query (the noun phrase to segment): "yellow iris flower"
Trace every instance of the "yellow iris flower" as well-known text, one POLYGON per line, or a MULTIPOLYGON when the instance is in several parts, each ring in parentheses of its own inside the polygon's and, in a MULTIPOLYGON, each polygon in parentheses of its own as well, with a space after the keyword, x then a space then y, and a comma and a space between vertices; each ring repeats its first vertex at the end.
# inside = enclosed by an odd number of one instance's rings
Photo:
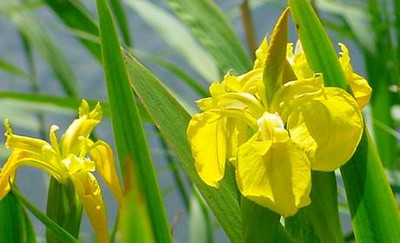
POLYGON ((100 242, 108 242, 108 231, 106 211, 100 187, 92 172, 96 170, 105 182, 119 202, 122 203, 124 199, 117 174, 112 149, 108 144, 101 140, 94 142, 88 137, 96 125, 100 123, 102 116, 102 111, 99 104, 90 112, 88 102, 83 100, 79 109, 79 118, 74 120, 61 138, 61 142, 59 144, 56 134, 58 127, 54 125, 50 127, 50 143, 43 140, 13 134, 8 120, 5 121, 5 133, 6 139, 5 146, 13 151, 3 166, 0 173, 0 200, 9 192, 10 188, 9 182, 14 180, 17 168, 21 166, 32 166, 44 170, 56 179, 61 183, 66 179, 71 179, 82 204, 87 214, 97 236, 100 242))
POLYGON ((270 45, 264 40, 256 52, 256 59, 252 70, 239 76, 227 74, 221 83, 213 83, 210 87, 211 97, 199 100, 198 105, 202 112, 193 116, 188 127, 187 134, 195 161, 195 167, 201 179, 210 186, 218 187, 218 182, 223 178, 227 159, 235 168, 238 188, 245 197, 286 217, 294 215, 300 207, 310 204, 311 170, 332 171, 340 167, 351 158, 361 138, 363 129, 363 119, 360 108, 365 106, 370 93, 365 95, 367 82, 357 82, 365 79, 352 73, 347 50, 342 44, 343 52, 341 62, 354 94, 363 94, 364 98, 356 99, 344 90, 334 87, 325 87, 322 75, 314 73, 308 66, 303 53, 297 52, 295 56, 290 49, 286 51, 286 42, 283 47, 284 53, 281 67, 267 58, 277 57, 276 52, 282 45, 273 40, 279 40, 281 33, 274 33, 283 30, 284 14, 275 28, 270 45), (276 76, 278 80, 272 80, 272 90, 266 90, 265 78, 268 63, 281 68, 276 76))

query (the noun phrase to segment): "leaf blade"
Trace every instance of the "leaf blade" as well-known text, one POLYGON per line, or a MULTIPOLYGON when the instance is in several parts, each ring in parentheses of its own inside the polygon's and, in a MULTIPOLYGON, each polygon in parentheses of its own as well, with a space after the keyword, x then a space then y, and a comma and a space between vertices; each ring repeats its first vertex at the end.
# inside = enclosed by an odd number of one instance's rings
POLYGON ((36 217, 44 224, 56 234, 62 242, 78 242, 78 240, 71 235, 66 231, 50 219, 38 209, 33 205, 13 186, 12 185, 11 190, 12 192, 25 207, 36 217))
POLYGON ((161 195, 144 133, 141 120, 139 115, 133 93, 130 86, 125 66, 122 57, 120 44, 111 12, 105 0, 97 0, 97 8, 99 19, 101 46, 105 77, 106 81, 113 127, 121 169, 123 174, 128 173, 129 168, 127 163, 133 163, 133 168, 137 171, 141 190, 143 192, 148 205, 154 236, 157 242, 171 242, 171 238, 161 195))

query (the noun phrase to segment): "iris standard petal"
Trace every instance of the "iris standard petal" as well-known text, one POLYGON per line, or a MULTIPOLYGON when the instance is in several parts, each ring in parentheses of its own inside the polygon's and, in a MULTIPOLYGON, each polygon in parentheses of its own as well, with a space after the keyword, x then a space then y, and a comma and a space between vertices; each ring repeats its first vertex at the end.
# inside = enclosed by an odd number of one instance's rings
POLYGON ((255 53, 256 55, 256 59, 254 63, 253 69, 262 68, 264 67, 266 57, 268 49, 268 44, 267 37, 265 37, 262 42, 258 48, 255 53))
POLYGON ((350 62, 350 56, 349 52, 347 48, 344 44, 340 43, 339 44, 339 45, 342 51, 341 53, 341 57, 339 59, 343 70, 344 70, 346 77, 348 83, 351 89, 354 96, 359 104, 359 107, 362 109, 367 105, 371 97, 372 89, 369 85, 367 81, 361 76, 353 72, 353 69, 350 62))
POLYGON ((355 73, 352 73, 350 78, 348 78, 348 81, 354 96, 356 99, 359 105, 360 109, 362 109, 369 103, 371 96, 372 92, 372 88, 369 85, 367 81, 361 76, 355 73))
POLYGON ((341 89, 332 87, 324 88, 324 95, 319 99, 315 99, 303 104, 300 108, 293 111, 288 118, 287 127, 293 140, 302 146, 306 152, 310 160, 312 169, 322 171, 332 171, 338 168, 348 161, 354 153, 361 138, 364 124, 361 112, 355 99, 345 91, 341 89))
POLYGON ((206 111, 214 109, 225 110, 238 110, 249 113, 252 117, 259 117, 263 114, 264 110, 262 105, 258 99, 252 95, 248 93, 239 93, 232 92, 224 94, 213 97, 205 98, 197 101, 198 106, 202 111, 206 111))
POLYGON ((225 90, 229 92, 244 92, 249 93, 254 95, 255 94, 261 89, 260 84, 264 88, 262 80, 263 76, 263 71, 262 67, 257 69, 253 69, 246 73, 239 76, 235 76, 227 74, 222 82, 222 83, 225 87, 225 90))
POLYGON ((71 154, 69 153, 78 154, 79 150, 80 143, 79 138, 82 137, 87 138, 90 134, 96 125, 100 123, 102 116, 102 111, 100 106, 98 103, 92 111, 89 111, 89 107, 88 103, 83 99, 81 105, 79 109, 79 118, 74 120, 70 126, 67 129, 61 139, 61 149, 63 154, 71 154))
MULTIPOLYGON (((304 52, 303 51, 302 46, 300 41, 297 41, 294 53, 289 51, 287 53, 287 58, 295 74, 298 79, 305 79, 310 78, 314 76, 314 72, 312 70, 309 66, 304 52)), ((293 49, 292 45, 289 50, 293 50, 293 49)))
POLYGON ((202 180, 207 184, 214 187, 218 187, 218 183, 224 175, 227 149, 227 117, 222 116, 217 112, 211 110, 203 113, 194 115, 189 124, 187 132, 188 140, 191 146, 193 156, 195 160, 195 166, 198 173, 202 180))
POLYGON ((99 174, 106 184, 110 189, 120 204, 124 203, 124 198, 122 190, 120 184, 115 164, 114 157, 111 147, 103 141, 100 140, 95 143, 89 144, 89 154, 93 161, 95 162, 96 170, 99 174))
POLYGON ((310 201, 309 197, 311 185, 311 175, 309 162, 307 157, 302 148, 292 141, 288 140, 282 143, 272 143, 272 141, 263 141, 260 134, 257 133, 247 142, 239 148, 238 157, 238 163, 236 173, 236 179, 241 193, 249 199, 286 217, 290 216, 296 213, 299 208, 308 205, 310 201))
POLYGON ((273 112, 278 112, 283 119, 286 120, 289 112, 304 103, 321 96, 323 94, 324 86, 322 75, 317 74, 311 78, 305 79, 301 79, 285 83, 283 86, 281 86, 275 94, 270 106, 270 110, 273 112))
POLYGON ((95 177, 89 172, 78 172, 71 175, 71 178, 74 184, 77 193, 83 206, 83 207, 87 214, 99 242, 103 243, 108 242, 108 231, 107 218, 103 199, 100 187, 95 177))

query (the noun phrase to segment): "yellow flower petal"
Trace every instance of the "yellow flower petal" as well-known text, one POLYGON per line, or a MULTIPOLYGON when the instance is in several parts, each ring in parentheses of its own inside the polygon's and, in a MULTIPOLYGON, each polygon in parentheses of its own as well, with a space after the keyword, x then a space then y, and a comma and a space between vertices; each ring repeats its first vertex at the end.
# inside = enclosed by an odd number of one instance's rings
POLYGON ((61 153, 57 137, 55 132, 59 130, 59 127, 55 125, 53 125, 50 127, 50 131, 49 136, 51 145, 58 155, 59 156, 61 157, 61 153))
POLYGON ((275 143, 277 143, 286 142, 289 138, 288 133, 284 128, 284 124, 281 118, 276 114, 265 112, 261 118, 259 118, 257 122, 259 127, 259 131, 262 139, 265 141, 271 141, 275 143))
POLYGON ((268 49, 268 44, 267 37, 265 37, 262 42, 258 49, 257 49, 255 53, 256 55, 256 59, 254 63, 253 69, 262 68, 264 67, 266 57, 268 49))
POLYGON ((246 142, 248 139, 248 127, 246 123, 244 123, 241 119, 233 118, 229 118, 228 116, 227 121, 227 142, 228 140, 227 147, 227 158, 235 167, 236 165, 236 161, 237 153, 239 146, 246 142))
POLYGON ((293 49, 292 45, 290 49, 287 53, 287 58, 295 74, 298 79, 305 79, 310 78, 314 76, 314 72, 312 70, 309 66, 304 52, 303 51, 302 46, 300 41, 297 41, 295 49, 293 54, 293 49))
POLYGON ((196 169, 201 179, 207 184, 214 187, 218 187, 218 183, 224 175, 227 149, 227 117, 223 117, 218 112, 208 111, 203 113, 194 115, 189 124, 187 132, 188 139, 192 149, 192 153, 194 157, 196 169))
POLYGON ((247 142, 239 148, 238 157, 238 163, 236 173, 236 179, 241 193, 249 199, 286 217, 290 216, 296 213, 299 208, 308 205, 310 201, 309 197, 311 185, 311 176, 309 162, 307 157, 303 150, 297 144, 290 140, 280 143, 272 143, 272 141, 265 141, 261 139, 260 133, 257 133, 247 142))
POLYGON ((338 88, 329 87, 324 89, 324 96, 320 99, 315 99, 302 105, 299 109, 297 109, 290 114, 287 125, 292 139, 303 147, 307 154, 311 162, 311 166, 313 170, 326 171, 332 171, 338 168, 348 161, 354 153, 361 138, 364 124, 361 112, 355 99, 349 94, 343 90, 338 88))
POLYGON ((13 182, 17 168, 21 166, 29 166, 37 168, 43 170, 51 175, 58 180, 61 181, 66 170, 65 168, 61 168, 56 160, 55 154, 51 151, 51 147, 47 146, 43 150, 49 149, 41 155, 39 154, 21 150, 17 150, 13 151, 7 160, 4 164, 0 172, 0 199, 6 195, 10 189, 9 185, 9 181, 13 182))
POLYGON ((0 200, 10 191, 10 187, 9 182, 11 182, 12 183, 15 177, 15 173, 17 166, 16 166, 19 160, 20 161, 24 156, 20 154, 23 153, 22 150, 21 152, 13 153, 11 154, 0 171, 0 200))
POLYGON ((24 136, 14 135, 11 127, 9 123, 8 119, 6 119, 4 124, 6 132, 5 133, 6 139, 5 143, 5 147, 8 148, 15 150, 15 149, 23 151, 28 151, 31 153, 35 153, 39 155, 41 155, 43 146, 45 146, 49 145, 46 141, 39 139, 32 138, 24 136))
POLYGON ((259 100, 258 100, 252 95, 248 93, 239 93, 232 92, 224 94, 213 97, 205 98, 197 101, 198 106, 202 111, 206 111, 214 109, 224 110, 228 111, 231 110, 235 110, 249 113, 252 117, 259 117, 264 113, 264 109, 262 105, 259 100))
POLYGON ((87 214, 99 242, 103 243, 108 242, 108 231, 107 218, 103 199, 100 187, 95 177, 91 173, 87 172, 79 172, 71 175, 71 178, 74 184, 77 193, 83 206, 83 207, 87 214))
POLYGON ((316 75, 311 78, 305 79, 301 79, 285 83, 276 93, 271 103, 270 108, 271 112, 278 112, 285 121, 291 110, 295 109, 303 104, 322 95, 323 95, 324 85, 322 75, 316 75))
POLYGON ((13 179, 17 168, 21 166, 31 166, 45 171, 58 180, 61 180, 66 172, 66 169, 64 165, 58 161, 58 155, 57 153, 50 144, 43 140, 13 134, 11 127, 8 120, 5 120, 5 133, 6 139, 5 144, 7 148, 13 149, 13 151, 5 163, 0 173, 0 193, 1 197, 8 193, 9 189, 8 181, 13 179))
POLYGON ((349 84, 354 96, 359 104, 359 107, 362 109, 367 105, 370 99, 372 91, 372 89, 369 85, 367 81, 361 76, 353 72, 353 69, 350 62, 350 56, 349 52, 347 48, 344 44, 340 43, 339 42, 339 46, 341 47, 342 53, 341 51, 341 56, 339 59, 343 69, 345 73, 348 84, 349 84))
POLYGON ((70 126, 69 126, 64 134, 61 139, 61 150, 64 155, 72 153, 78 155, 79 153, 80 145, 79 138, 82 137, 87 138, 90 134, 96 125, 98 125, 102 117, 102 112, 101 108, 98 103, 95 108, 90 112, 88 103, 83 99, 81 105, 79 109, 79 118, 74 120, 70 126))
POLYGON ((100 140, 95 143, 91 142, 89 152, 90 156, 95 163, 96 167, 96 170, 109 188, 120 204, 124 203, 124 198, 122 190, 120 184, 115 164, 114 157, 111 147, 103 141, 100 140))
POLYGON ((75 173, 84 171, 85 172, 91 172, 95 171, 95 164, 93 161, 86 157, 79 157, 73 154, 69 154, 67 157, 62 160, 62 162, 66 167, 68 171, 68 174, 73 174, 75 173))
POLYGON ((362 109, 369 103, 371 96, 372 92, 372 88, 371 88, 366 80, 361 76, 355 73, 352 73, 351 78, 347 79, 352 90, 353 94, 357 101, 359 105, 360 109, 362 109))

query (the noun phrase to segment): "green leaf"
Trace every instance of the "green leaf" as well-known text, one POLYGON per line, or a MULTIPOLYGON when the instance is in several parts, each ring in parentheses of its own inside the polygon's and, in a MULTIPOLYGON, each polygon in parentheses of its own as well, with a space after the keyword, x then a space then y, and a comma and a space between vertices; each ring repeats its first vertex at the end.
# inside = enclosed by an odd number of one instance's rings
POLYGON ((190 198, 189 225, 189 243, 213 243, 213 233, 207 208, 201 197, 195 188, 190 198))
MULTIPOLYGON (((357 242, 396 242, 400 241, 400 220, 398 210, 388 182, 386 178, 380 161, 373 143, 366 128, 357 150, 353 157, 346 165, 341 168, 342 175, 345 186, 357 242)), ((311 6, 307 0, 289 0, 289 4, 292 12, 294 21, 308 61, 314 71, 323 73, 326 84, 343 88, 346 88, 347 82, 333 47, 328 37, 311 6)))
POLYGON ((220 183, 220 187, 217 189, 207 186, 199 177, 195 169, 193 159, 186 135, 186 130, 190 119, 190 115, 168 91, 156 77, 128 52, 124 51, 124 56, 132 86, 157 126, 166 140, 174 150, 182 167, 199 190, 205 200, 232 242, 241 242, 242 226, 242 221, 240 215, 240 210, 238 200, 238 194, 232 168, 228 167, 225 177, 220 183))
MULTIPOLYGON (((400 76, 399 64, 394 51, 394 47, 392 43, 392 38, 391 27, 387 7, 385 2, 373 0, 369 0, 368 3, 371 20, 372 29, 375 36, 375 53, 365 53, 365 56, 368 76, 373 92, 371 99, 372 115, 374 120, 384 124, 389 127, 396 128, 391 113, 391 108, 395 101, 395 94, 389 91, 390 85, 398 85, 398 81, 400 76), (387 64, 392 62, 392 66, 387 64)), ((396 139, 389 134, 380 127, 373 124, 374 136, 382 164, 387 168, 391 170, 399 168, 399 164, 396 151, 397 148, 396 139)))
POLYGON ((12 64, 0 59, 0 69, 2 69, 7 72, 13 75, 24 78, 25 79, 28 81, 30 81, 31 75, 20 68, 12 64))
POLYGON ((18 243, 27 242, 32 243, 36 242, 36 237, 33 231, 33 228, 29 218, 28 218, 26 213, 21 204, 13 193, 8 193, 0 202, 0 218, 2 223, 0 225, 0 242, 13 242, 18 243))
POLYGON ((165 154, 165 157, 167 161, 169 166, 176 185, 181 196, 187 211, 191 208, 191 202, 189 194, 186 188, 184 180, 181 175, 179 169, 178 165, 175 160, 175 156, 173 154, 164 138, 162 136, 158 129, 157 134, 159 137, 161 144, 161 146, 165 154))
POLYGON ((240 74, 248 71, 251 67, 251 62, 250 58, 228 20, 214 2, 209 0, 193 0, 189 1, 185 0, 167 0, 167 2, 171 8, 175 13, 189 28, 198 41, 204 46, 213 57, 219 68, 221 73, 224 74, 229 70, 233 70, 235 73, 240 74))
POLYGON ((285 220, 285 224, 295 239, 305 242, 343 242, 343 236, 339 219, 338 205, 336 180, 334 172, 324 172, 312 171, 312 178, 311 205, 299 210, 297 214, 285 220))
POLYGON ((120 0, 110 0, 110 5, 115 17, 120 30, 125 44, 130 47, 132 46, 132 42, 129 29, 129 25, 127 21, 125 13, 122 5, 122 1, 120 0))
POLYGON ((125 0, 127 4, 137 12, 139 16, 143 19, 167 42, 174 50, 182 55, 190 66, 205 78, 207 81, 212 82, 219 79, 218 70, 211 56, 203 50, 203 49, 197 42, 181 22, 180 22, 173 16, 163 9, 148 1, 138 0, 125 0))
POLYGON ((334 86, 346 89, 347 87, 347 83, 345 75, 338 60, 337 55, 333 47, 327 34, 317 16, 312 9, 311 5, 305 0, 289 0, 290 11, 291 11, 297 32, 309 64, 313 71, 318 73, 322 73, 324 78, 324 82, 326 86, 334 86))
POLYGON ((0 9, 3 13, 7 14, 10 19, 18 28, 23 35, 29 40, 33 47, 37 49, 43 58, 48 64, 59 81, 63 89, 68 96, 77 96, 78 93, 76 85, 76 81, 72 71, 67 61, 56 44, 47 32, 41 22, 27 9, 23 8, 19 8, 19 5, 14 2, 6 1, 1 1, 0 5, 0 9))
MULTIPOLYGON (((80 106, 82 100, 78 98, 66 97, 61 97, 48 95, 38 94, 23 93, 11 92, 6 91, 4 92, 0 91, 0 100, 10 100, 17 101, 24 104, 25 107, 31 110, 38 111, 43 111, 50 112, 52 111, 59 112, 60 108, 73 111, 75 114, 76 108, 80 106)), ((109 116, 109 108, 107 103, 101 102, 102 109, 105 116, 109 116)), ((95 106, 98 101, 91 100, 87 100, 90 106, 95 106)))
POLYGON ((247 199, 246 197, 242 196, 241 207, 244 225, 243 226, 243 242, 261 242, 272 243, 277 242, 286 243, 293 242, 293 240, 284 227, 279 223, 280 215, 247 199))
MULTIPOLYGON (((132 172, 135 170, 131 167, 126 176, 125 181, 125 186, 127 191, 126 202, 122 207, 120 213, 120 227, 122 235, 122 242, 139 242, 150 243, 155 242, 151 225, 151 220, 149 216, 148 209, 148 205, 145 200, 143 200, 144 195, 140 190, 139 182, 140 180, 140 174, 132 172), (139 178, 136 178, 137 175, 139 178)), ((132 166, 132 164, 128 164, 128 166, 132 166)))
POLYGON ((120 44, 112 16, 108 5, 105 0, 97 0, 97 7, 99 19, 101 46, 103 62, 113 128, 121 170, 123 175, 127 173, 127 163, 133 163, 132 167, 139 174, 140 184, 140 188, 148 205, 155 240, 158 242, 171 242, 171 237, 168 226, 165 212, 158 184, 143 129, 133 93, 131 89, 122 56, 120 44))
POLYGON ((322 1, 319 1, 316 3, 319 10, 332 14, 332 15, 341 17, 346 23, 350 29, 357 42, 361 44, 361 46, 367 50, 371 51, 375 50, 373 37, 371 34, 371 29, 369 23, 369 14, 365 10, 365 9, 359 6, 361 4, 356 4, 349 2, 339 2, 333 1, 326 0, 322 1))
MULTIPOLYGON (((64 97, 53 96, 49 95, 37 94, 20 93, 12 92, 0 92, 0 102, 5 102, 12 101, 17 106, 21 107, 20 111, 23 108, 28 111, 38 111, 59 113, 62 112, 60 108, 76 113, 76 107, 79 107, 82 101, 82 100, 78 98, 64 97)), ((138 111, 143 121, 150 122, 150 118, 147 112, 141 104, 138 104, 138 111)), ((110 116, 109 106, 108 103, 100 102, 104 116, 110 116)), ((90 106, 94 106, 100 101, 91 100, 86 100, 90 106)))
POLYGON ((352 218, 354 233, 357 242, 400 242, 400 221, 398 208, 382 166, 379 161, 379 157, 367 130, 365 130, 363 137, 357 150, 352 159, 345 165, 341 169, 342 175, 346 190, 347 197, 352 218))
POLYGON ((78 240, 50 219, 32 204, 13 186, 11 186, 11 190, 12 192, 15 196, 32 214, 50 229, 57 235, 62 242, 70 243, 73 242, 78 242, 78 240))
POLYGON ((137 50, 134 50, 134 52, 137 56, 139 58, 143 58, 148 60, 163 67, 172 73, 185 83, 190 87, 202 97, 205 97, 209 95, 208 90, 197 81, 184 71, 178 66, 175 64, 159 57, 144 53, 137 50))
MULTIPOLYGON (((93 36, 98 36, 98 29, 96 21, 94 19, 79 1, 71 0, 58 1, 50 0, 44 0, 51 8, 61 19, 67 26, 76 31, 82 32, 88 35, 93 36)), ((101 54, 100 47, 99 43, 96 43, 85 38, 79 38, 80 40, 87 48, 97 60, 101 61, 101 54)))

